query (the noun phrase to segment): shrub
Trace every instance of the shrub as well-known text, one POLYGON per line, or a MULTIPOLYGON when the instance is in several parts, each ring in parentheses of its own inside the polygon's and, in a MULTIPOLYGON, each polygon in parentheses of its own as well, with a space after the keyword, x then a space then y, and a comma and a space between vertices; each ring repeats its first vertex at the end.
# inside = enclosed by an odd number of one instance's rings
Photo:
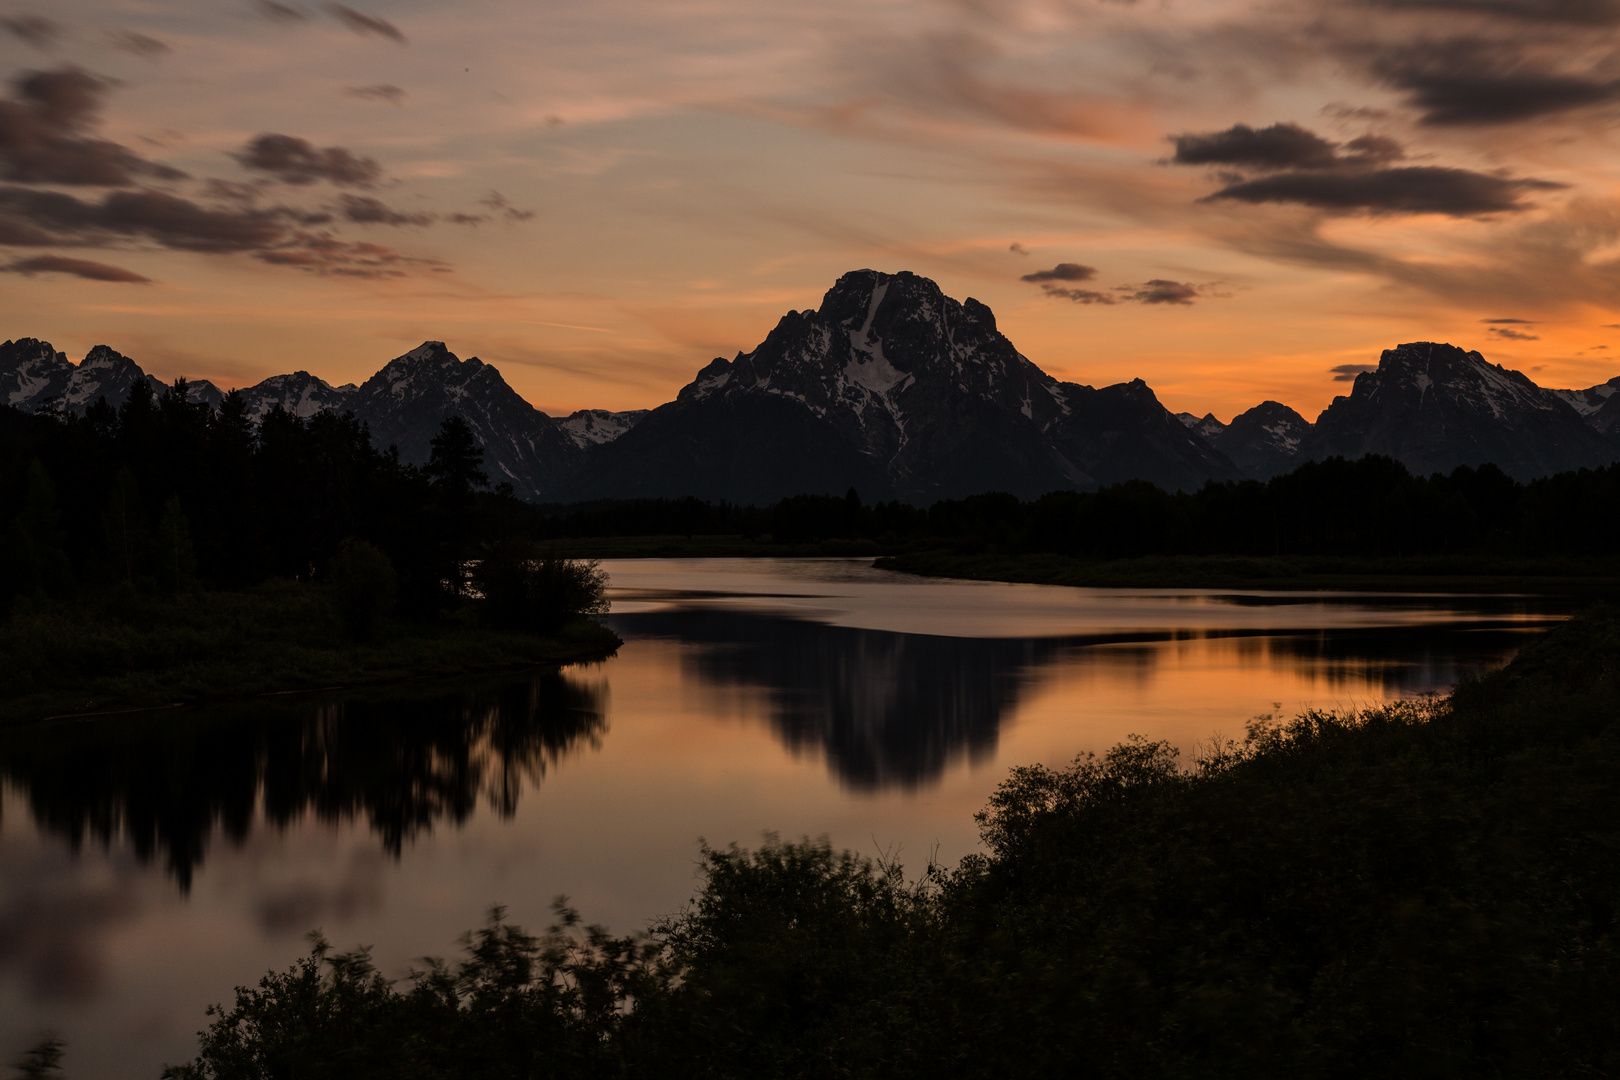
POLYGON ((485 617, 495 627, 545 634, 554 634, 570 621, 584 615, 606 612, 605 590, 608 578, 595 560, 572 560, 538 553, 531 542, 510 539, 490 546, 473 571, 473 583, 482 597, 485 617))

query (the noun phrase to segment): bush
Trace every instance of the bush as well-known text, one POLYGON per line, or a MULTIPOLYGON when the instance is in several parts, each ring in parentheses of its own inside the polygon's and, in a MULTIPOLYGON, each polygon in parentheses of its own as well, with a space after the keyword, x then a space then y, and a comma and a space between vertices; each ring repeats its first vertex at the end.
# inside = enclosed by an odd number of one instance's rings
POLYGON ((366 541, 350 538, 342 542, 328 569, 327 586, 332 602, 351 637, 358 641, 369 641, 374 638, 380 618, 392 612, 395 600, 396 578, 392 564, 382 551, 366 541))
POLYGON ((565 624, 584 615, 606 612, 605 590, 608 579, 596 561, 568 559, 537 553, 532 542, 511 539, 490 546, 473 571, 473 583, 482 597, 484 617, 495 627, 550 635, 559 631, 565 624))

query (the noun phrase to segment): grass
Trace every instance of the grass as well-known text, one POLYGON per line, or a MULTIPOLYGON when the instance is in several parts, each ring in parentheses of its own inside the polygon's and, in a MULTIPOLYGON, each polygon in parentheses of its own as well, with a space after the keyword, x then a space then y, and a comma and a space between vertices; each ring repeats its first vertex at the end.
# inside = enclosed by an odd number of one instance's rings
POLYGON ((373 642, 351 642, 323 593, 310 585, 278 580, 241 591, 197 591, 169 597, 143 596, 126 587, 99 601, 21 603, 0 628, 0 725, 50 717, 254 697, 270 694, 478 673, 601 658, 612 654, 622 642, 610 630, 585 619, 552 638, 487 629, 466 615, 437 622, 385 621, 373 642))
POLYGON ((1572 593, 1589 597, 1620 595, 1620 561, 1613 558, 1462 556, 1369 557, 1343 556, 1144 556, 1121 559, 1089 559, 1053 554, 1009 554, 932 551, 886 556, 875 560, 876 568, 926 576, 1072 586, 1142 588, 1257 588, 1295 590, 1331 590, 1572 593))

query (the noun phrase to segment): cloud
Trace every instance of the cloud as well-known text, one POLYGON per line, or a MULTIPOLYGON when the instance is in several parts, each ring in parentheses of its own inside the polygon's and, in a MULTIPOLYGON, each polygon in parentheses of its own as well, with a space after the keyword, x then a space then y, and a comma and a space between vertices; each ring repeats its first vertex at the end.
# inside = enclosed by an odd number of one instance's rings
POLYGON ((186 177, 180 170, 145 160, 119 144, 89 135, 109 83, 74 68, 26 73, 14 81, 14 98, 0 101, 0 178, 23 183, 49 183, 69 185, 126 186, 140 175, 171 181, 186 177))
POLYGON ((266 133, 257 137, 234 156, 244 167, 270 173, 289 185, 306 185, 322 179, 339 186, 372 187, 382 174, 381 166, 373 159, 358 156, 341 147, 316 148, 306 140, 293 136, 266 133))
POLYGON ((24 13, 13 16, 0 17, 0 25, 19 40, 37 48, 48 48, 61 34, 61 26, 49 18, 29 13, 24 13))
POLYGON ((1152 305, 1160 304, 1183 305, 1191 305, 1199 295, 1199 288, 1191 283, 1183 283, 1162 279, 1152 279, 1140 285, 1129 285, 1116 287, 1116 292, 1121 293, 1121 299, 1152 305))
POLYGON ((383 101, 396 106, 401 106, 407 93, 400 87, 390 84, 375 84, 373 85, 349 87, 344 91, 347 95, 361 99, 383 101))
POLYGON ((1341 364, 1330 369, 1334 382, 1353 382, 1358 374, 1377 371, 1378 366, 1371 364, 1341 364))
POLYGON ((1184 165, 1225 164, 1269 169, 1330 167, 1338 161, 1335 144, 1295 124, 1279 123, 1258 130, 1240 122, 1223 131, 1198 134, 1184 134, 1169 137, 1176 149, 1173 162, 1184 165))
MULTIPOLYGON (((1073 289, 1050 284, 1042 284, 1044 295, 1086 305, 1098 304, 1110 306, 1127 302, 1155 305, 1165 304, 1187 306, 1205 294, 1200 286, 1163 279, 1151 279, 1145 283, 1118 286, 1109 291, 1073 289)), ((1023 280, 1031 280, 1032 275, 1023 280)))
POLYGON ((214 253, 254 250, 275 245, 284 239, 285 229, 273 211, 208 209, 184 198, 148 189, 110 191, 100 202, 84 201, 64 193, 18 187, 0 187, 0 243, 33 246, 66 242, 82 244, 98 243, 121 237, 141 237, 175 250, 214 253))
POLYGON ((256 0, 255 8, 262 16, 276 22, 287 23, 299 23, 307 21, 308 16, 304 11, 292 6, 272 0, 256 0))
POLYGON ((339 198, 343 217, 352 222, 366 224, 383 224, 393 226, 428 226, 435 220, 435 215, 427 213, 410 213, 394 210, 379 200, 368 196, 358 196, 345 193, 339 198))
POLYGON ((1414 50, 1381 61, 1375 68, 1387 83, 1405 92, 1407 101, 1421 111, 1420 122, 1433 126, 1489 125, 1532 119, 1620 99, 1620 80, 1526 68, 1513 50, 1490 49, 1468 41, 1447 48, 1414 50))
POLYGON ((475 226, 488 222, 496 215, 510 222, 523 222, 531 220, 537 216, 534 210, 516 208, 498 191, 491 190, 484 198, 479 200, 479 205, 486 207, 491 213, 455 213, 448 216, 448 220, 455 224, 475 226))
POLYGON ((451 267, 440 259, 408 256, 381 245, 364 242, 347 242, 325 235, 297 234, 294 243, 286 247, 257 253, 255 257, 269 264, 294 268, 315 274, 374 279, 406 277, 408 266, 422 266, 436 272, 448 272, 451 267))
POLYGON ((1564 24, 1575 26, 1620 26, 1620 4, 1612 0, 1370 0, 1373 6, 1406 11, 1423 9, 1486 16, 1522 22, 1564 24))
POLYGON ((1097 270, 1092 267, 1076 263, 1063 262, 1048 270, 1044 270, 1020 276, 1020 280, 1033 283, 1055 281, 1075 282, 1091 280, 1096 276, 1097 270))
POLYGON ((1510 328, 1494 326, 1488 329, 1489 334, 1501 339, 1527 341, 1533 341, 1540 340, 1539 336, 1510 328))
POLYGON ((1490 318, 1480 320, 1482 324, 1519 325, 1534 325, 1533 321, 1520 318, 1490 318))
POLYGON ((1009 252, 1023 256, 1030 254, 1029 250, 1022 243, 1014 242, 1009 245, 1009 252))
POLYGON ((1291 169, 1317 170, 1334 169, 1359 169, 1404 158, 1404 149, 1393 138, 1369 134, 1353 139, 1340 146, 1294 123, 1278 123, 1259 130, 1240 123, 1218 132, 1184 134, 1170 137, 1176 148, 1172 163, 1184 165, 1229 165, 1264 171, 1291 169))
POLYGON ((116 29, 107 32, 107 37, 113 47, 143 58, 153 59, 172 52, 172 48, 163 41, 141 33, 125 29, 116 29))
POLYGON ((1456 168, 1425 166, 1411 166, 1347 172, 1289 172, 1238 182, 1205 197, 1200 201, 1233 200, 1251 203, 1294 203, 1337 212, 1368 212, 1378 214, 1440 214, 1459 218, 1528 209, 1523 197, 1527 192, 1563 189, 1566 185, 1531 179, 1513 179, 1456 168))
POLYGON ((145 284, 151 283, 151 279, 137 273, 114 266, 93 261, 47 254, 18 260, 0 268, 0 272, 21 274, 29 277, 38 273, 63 273, 94 281, 145 284))
POLYGON ((1087 305, 1094 304, 1113 305, 1118 303, 1118 299, 1108 293, 1090 290, 1070 289, 1049 285, 1043 285, 1043 292, 1050 297, 1067 299, 1073 302, 1087 305))
POLYGON ((394 25, 380 18, 369 16, 341 4, 331 4, 327 9, 340 21, 351 30, 359 34, 372 34, 390 39, 400 44, 407 44, 407 39, 394 25))

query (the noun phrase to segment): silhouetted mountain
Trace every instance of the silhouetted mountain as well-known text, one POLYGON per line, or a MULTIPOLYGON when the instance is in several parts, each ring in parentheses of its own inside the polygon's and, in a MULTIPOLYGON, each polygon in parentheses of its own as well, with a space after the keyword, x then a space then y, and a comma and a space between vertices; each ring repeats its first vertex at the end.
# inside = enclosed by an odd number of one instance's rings
POLYGON ((1551 392, 1565 401, 1593 427, 1603 433, 1612 436, 1620 436, 1620 377, 1620 375, 1606 382, 1581 390, 1552 390, 1551 392))
POLYGON ((1225 429, 1226 425, 1222 423, 1211 413, 1206 413, 1203 417, 1199 417, 1195 414, 1187 412, 1174 414, 1177 420, 1207 442, 1213 443, 1225 429))
POLYGON ((1140 381, 1100 390, 1057 381, 1023 357, 997 329, 991 309, 971 298, 960 304, 924 277, 862 270, 840 277, 816 311, 789 312, 754 351, 711 363, 670 403, 655 410, 627 433, 588 454, 568 493, 574 498, 696 495, 762 503, 805 491, 837 492, 853 486, 870 497, 925 501, 998 489, 1024 496, 1139 477, 1178 488, 1238 474, 1229 462, 1179 425, 1140 381))
POLYGON ((645 409, 616 412, 599 409, 586 409, 576 411, 557 423, 581 450, 615 440, 644 418, 651 412, 645 409))
POLYGON ((1606 465, 1620 457, 1620 446, 1587 424, 1573 406, 1557 392, 1541 388, 1519 372, 1488 363, 1478 354, 1445 343, 1408 343, 1383 352, 1378 369, 1356 376, 1351 395, 1338 397, 1319 417, 1301 453, 1305 460, 1336 455, 1354 459, 1373 452, 1395 458, 1417 473, 1448 472, 1460 465, 1493 463, 1515 478, 1528 479, 1574 469, 1606 465))
POLYGON ((381 446, 397 445, 403 460, 421 465, 430 458, 432 441, 444 419, 455 414, 464 418, 485 450, 485 466, 492 484, 509 481, 519 497, 533 499, 548 496, 579 459, 579 447, 555 422, 515 393, 494 368, 475 357, 462 362, 440 342, 428 342, 388 363, 343 402, 370 426, 374 441, 381 446))
POLYGON ((1277 402, 1268 400, 1234 418, 1211 442, 1224 453, 1249 477, 1264 480, 1290 471, 1299 464, 1301 447, 1312 432, 1312 425, 1294 410, 1277 402))
POLYGON ((342 411, 352 408, 358 387, 351 383, 337 388, 303 370, 290 374, 273 376, 241 392, 249 416, 256 420, 277 406, 303 419, 322 411, 342 411))

